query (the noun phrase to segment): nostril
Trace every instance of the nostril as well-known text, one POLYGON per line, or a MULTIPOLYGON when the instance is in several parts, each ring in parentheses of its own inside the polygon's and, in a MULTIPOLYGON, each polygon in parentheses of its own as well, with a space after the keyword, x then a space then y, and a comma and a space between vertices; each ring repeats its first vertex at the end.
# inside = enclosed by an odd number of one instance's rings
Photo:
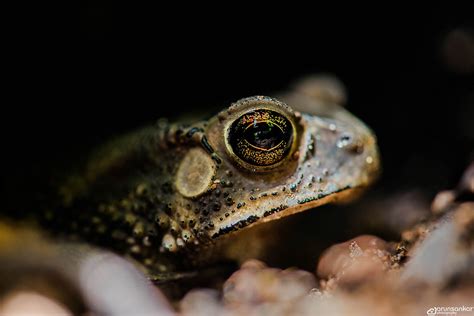
POLYGON ((348 150, 347 151, 359 154, 363 152, 363 144, 352 136, 351 134, 343 133, 336 143, 337 148, 348 150))
POLYGON ((337 147, 340 148, 344 148, 348 146, 352 141, 352 136, 348 134, 343 134, 339 139, 336 144, 337 147))

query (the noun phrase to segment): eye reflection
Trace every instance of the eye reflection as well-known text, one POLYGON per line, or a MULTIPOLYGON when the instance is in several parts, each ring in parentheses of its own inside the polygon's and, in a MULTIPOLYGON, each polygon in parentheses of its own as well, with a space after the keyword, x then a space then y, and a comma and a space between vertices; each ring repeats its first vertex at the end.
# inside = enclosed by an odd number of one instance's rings
POLYGON ((251 145, 259 149, 265 150, 269 150, 279 145, 283 140, 284 134, 280 127, 276 125, 271 122, 261 122, 259 123, 251 124, 245 129, 244 134, 244 139, 251 145))
POLYGON ((260 166, 268 166, 276 163, 285 158, 288 153, 292 143, 293 135, 292 126, 289 120, 281 114, 270 110, 255 110, 243 115, 231 125, 229 133, 229 142, 235 155, 244 161, 253 165, 260 166))

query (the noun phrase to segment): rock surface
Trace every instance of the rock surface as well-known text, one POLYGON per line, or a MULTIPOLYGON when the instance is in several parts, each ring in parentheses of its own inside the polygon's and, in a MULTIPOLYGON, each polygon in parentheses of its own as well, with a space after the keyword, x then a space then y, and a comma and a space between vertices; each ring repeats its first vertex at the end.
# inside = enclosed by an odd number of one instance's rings
POLYGON ((404 231, 399 242, 388 242, 374 235, 362 235, 330 247, 320 256, 315 273, 293 268, 285 269, 270 267, 258 260, 248 260, 228 278, 220 289, 195 289, 189 292, 178 302, 170 302, 129 262, 113 254, 95 250, 87 252, 83 259, 71 264, 71 271, 81 271, 76 275, 69 273, 59 274, 55 262, 59 258, 29 230, 23 231, 21 240, 6 226, 0 226, 0 253, 3 264, 0 270, 0 279, 8 282, 9 286, 1 288, 0 314, 30 311, 31 303, 42 308, 34 310, 39 314, 57 313, 71 314, 86 310, 91 314, 125 315, 132 313, 170 315, 392 315, 432 315, 446 313, 465 315, 474 314, 474 203, 471 198, 474 192, 474 164, 468 168, 456 190, 440 192, 433 200, 427 217, 404 231), (34 265, 29 259, 33 254, 36 259, 34 265), (49 282, 59 282, 50 286, 44 286, 49 282), (39 279, 31 278, 39 274, 39 279))

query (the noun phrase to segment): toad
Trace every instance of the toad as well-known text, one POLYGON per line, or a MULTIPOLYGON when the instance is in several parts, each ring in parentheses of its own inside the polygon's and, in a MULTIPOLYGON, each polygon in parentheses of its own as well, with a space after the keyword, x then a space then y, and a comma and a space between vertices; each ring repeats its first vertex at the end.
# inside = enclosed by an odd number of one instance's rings
MULTIPOLYGON (((254 96, 239 100, 208 120, 185 124, 160 120, 155 124, 111 141, 95 152, 81 170, 71 175, 58 189, 58 202, 47 209, 42 220, 45 226, 55 234, 107 248, 130 257, 143 266, 149 275, 160 281, 167 280, 180 271, 188 271, 222 258, 226 252, 218 250, 220 244, 232 244, 234 237, 241 231, 331 202, 350 199, 375 180, 379 167, 379 158, 375 136, 368 127, 338 104, 338 98, 322 89, 318 81, 306 80, 291 91, 274 98, 266 96, 254 96)), ((251 249, 253 244, 246 244, 243 249, 251 249)))

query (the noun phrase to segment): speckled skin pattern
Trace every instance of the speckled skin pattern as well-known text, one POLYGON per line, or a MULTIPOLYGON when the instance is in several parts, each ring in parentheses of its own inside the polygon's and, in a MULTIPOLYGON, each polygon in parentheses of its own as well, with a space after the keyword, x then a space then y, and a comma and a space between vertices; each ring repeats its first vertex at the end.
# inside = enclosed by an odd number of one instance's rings
MULTIPOLYGON (((187 270, 214 260, 213 246, 223 239, 231 240, 235 232, 254 225, 276 219, 342 198, 351 197, 353 192, 371 183, 377 174, 379 162, 375 138, 367 127, 339 106, 334 105, 329 113, 322 116, 294 111, 291 107, 273 98, 258 96, 240 100, 208 120, 189 125, 173 124, 161 119, 155 125, 117 139, 105 145, 94 154, 80 172, 72 175, 59 188, 60 202, 46 212, 43 220, 46 227, 57 234, 108 248, 133 258, 153 273, 158 273, 187 270), (231 124, 243 114, 256 109, 267 109, 282 114, 293 126, 292 146, 280 162, 270 166, 253 166, 240 160, 232 151, 226 138, 231 124)), ((289 94, 284 99, 304 102, 304 98, 289 94)))

